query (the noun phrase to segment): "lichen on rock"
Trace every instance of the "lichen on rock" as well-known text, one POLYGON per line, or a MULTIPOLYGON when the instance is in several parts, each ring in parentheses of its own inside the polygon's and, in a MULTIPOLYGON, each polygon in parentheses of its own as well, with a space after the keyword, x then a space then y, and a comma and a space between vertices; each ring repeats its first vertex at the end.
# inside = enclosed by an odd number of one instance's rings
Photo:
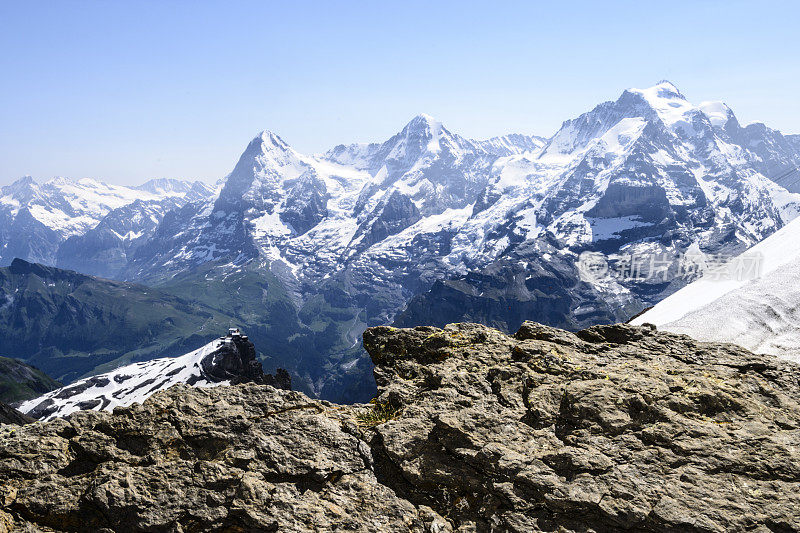
POLYGON ((792 531, 800 528, 800 367, 730 345, 698 343, 684 336, 660 333, 649 327, 597 326, 575 334, 527 322, 512 336, 476 324, 455 324, 442 328, 370 328, 363 341, 373 360, 379 395, 374 405, 339 406, 266 385, 250 384, 203 389, 177 386, 153 396, 144 403, 106 413, 82 412, 50 423, 0 427, 0 525, 12 522, 19 529, 151 531, 567 531, 792 531), (363 423, 364 412, 376 405, 393 414, 363 423))

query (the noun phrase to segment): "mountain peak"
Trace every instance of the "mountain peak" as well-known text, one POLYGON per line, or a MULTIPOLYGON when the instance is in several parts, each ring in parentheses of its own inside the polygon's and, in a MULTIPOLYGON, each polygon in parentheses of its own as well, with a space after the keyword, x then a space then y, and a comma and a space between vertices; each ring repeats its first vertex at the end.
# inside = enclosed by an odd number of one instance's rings
POLYGON ((251 142, 251 146, 259 146, 263 152, 268 152, 277 149, 283 151, 290 149, 290 146, 279 136, 275 133, 269 130, 262 130, 251 142))
POLYGON ((437 122, 435 118, 432 116, 426 113, 419 113, 419 114, 415 116, 412 120, 412 122, 419 121, 423 121, 427 123, 433 123, 437 122))
POLYGON ((418 131, 426 129, 432 131, 439 130, 442 126, 441 122, 437 121, 434 117, 425 113, 420 113, 410 120, 405 127, 404 130, 418 131))
POLYGON ((430 115, 422 113, 413 118, 404 128, 402 132, 406 138, 419 138, 428 141, 423 142, 428 152, 437 152, 441 150, 440 141, 442 134, 446 132, 441 122, 437 121, 430 115))
POLYGON ((254 137, 240 157, 232 172, 228 175, 220 193, 220 198, 235 202, 242 198, 254 184, 261 186, 266 181, 277 182, 298 177, 306 170, 307 166, 302 160, 303 156, 294 150, 276 134, 268 130, 264 130, 254 137))
POLYGON ((667 91, 680 97, 684 99, 684 97, 676 85, 669 80, 663 79, 658 82, 653 88, 658 88, 662 90, 667 91))
POLYGON ((36 185, 36 181, 29 175, 26 175, 16 180, 7 186, 13 190, 17 190, 25 188, 29 186, 36 185))
POLYGON ((664 80, 655 85, 644 89, 631 88, 625 91, 622 98, 628 95, 634 95, 654 111, 668 128, 684 128, 691 124, 693 115, 698 109, 691 104, 673 83, 664 80))
POLYGON ((30 200, 31 196, 38 191, 38 183, 29 175, 18 179, 9 185, 2 188, 3 194, 9 194, 19 200, 27 201, 30 200))
POLYGON ((640 95, 652 105, 654 102, 667 100, 680 101, 686 102, 686 98, 672 82, 666 80, 662 80, 655 85, 644 89, 640 89, 632 88, 627 91, 640 95))
POLYGON ((61 186, 73 185, 80 182, 82 180, 77 180, 62 176, 56 176, 44 182, 46 186, 63 187, 61 186))
POLYGON ((163 196, 177 196, 182 195, 191 189, 192 185, 190 182, 171 178, 155 178, 149 180, 142 184, 131 188, 163 196))

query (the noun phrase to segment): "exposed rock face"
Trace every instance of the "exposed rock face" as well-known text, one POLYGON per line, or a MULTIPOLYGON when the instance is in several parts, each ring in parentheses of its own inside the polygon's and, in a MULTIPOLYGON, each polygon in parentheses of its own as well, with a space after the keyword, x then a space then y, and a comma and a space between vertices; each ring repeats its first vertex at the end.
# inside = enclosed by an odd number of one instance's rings
POLYGON ((613 326, 589 328, 576 335, 527 322, 513 338, 474 324, 409 330, 371 329, 364 340, 376 364, 380 400, 404 407, 403 416, 376 429, 387 459, 409 483, 422 502, 447 501, 448 516, 456 523, 523 531, 561 527, 573 531, 622 529, 668 531, 794 530, 800 526, 800 452, 799 367, 725 345, 696 343, 687 337, 653 333, 646 327, 613 326))
POLYGON ((291 379, 285 369, 278 369, 276 375, 264 374, 262 364, 257 360, 255 345, 246 337, 238 334, 233 336, 228 335, 219 348, 203 357, 199 364, 202 369, 202 373, 197 380, 203 380, 211 382, 223 382, 227 381, 233 384, 247 383, 248 382, 271 385, 282 389, 291 390, 291 379))
POLYGON ((303 234, 315 226, 328 215, 327 203, 330 198, 323 181, 315 177, 299 178, 297 183, 288 193, 284 211, 280 213, 280 219, 291 226, 296 233, 303 234))
POLYGON ((445 521, 429 510, 412 505, 379 482, 373 470, 371 451, 359 436, 352 413, 293 392, 262 385, 250 384, 201 390, 180 385, 150 398, 145 404, 119 409, 113 414, 84 411, 62 420, 16 428, 16 433, 0 426, 0 525, 4 515, 20 528, 46 527, 61 531, 112 529, 118 531, 308 531, 312 530, 423 531, 435 520, 444 527, 445 521))
POLYGON ((201 531, 327 530, 392 531, 797 531, 800 527, 800 367, 728 345, 698 343, 684 336, 656 333, 649 328, 617 325, 591 328, 575 334, 526 322, 514 336, 473 324, 397 329, 384 327, 368 329, 363 340, 376 366, 379 396, 374 406, 342 406, 311 400, 299 393, 253 384, 199 390, 179 385, 136 405, 110 413, 80 412, 65 420, 0 430, 0 522, 24 528, 201 531))
POLYGON ((429 290, 413 297, 402 311, 395 318, 393 325, 400 327, 413 327, 421 324, 442 327, 449 323, 464 322, 482 323, 507 332, 516 331, 526 319, 535 316, 540 322, 575 331, 600 323, 612 323, 622 321, 641 309, 638 303, 622 292, 613 297, 596 290, 591 285, 580 281, 575 258, 560 254, 556 243, 538 243, 522 246, 478 272, 472 272, 447 280, 437 280, 429 290), (525 257, 539 257, 529 262, 525 257))
POLYGON ((626 184, 615 183, 610 185, 592 209, 588 211, 586 215, 602 218, 613 218, 629 216, 637 216, 644 220, 657 223, 669 214, 670 206, 665 191, 661 188, 652 185, 640 186, 630 186, 626 184))
POLYGON ((394 235, 415 223, 421 218, 419 211, 411 199, 395 191, 386 201, 384 206, 367 231, 363 240, 363 244, 367 247, 381 241, 391 235, 394 235))

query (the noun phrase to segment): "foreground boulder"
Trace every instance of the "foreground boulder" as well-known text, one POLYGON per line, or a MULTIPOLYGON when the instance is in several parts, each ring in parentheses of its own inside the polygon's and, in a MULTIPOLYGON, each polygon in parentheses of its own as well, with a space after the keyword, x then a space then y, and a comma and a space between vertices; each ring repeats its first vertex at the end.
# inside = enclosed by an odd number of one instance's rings
POLYGON ((415 329, 371 328, 363 338, 375 365, 379 396, 371 406, 339 406, 266 385, 250 384, 201 389, 178 385, 137 404, 108 413, 82 412, 44 424, 0 428, 0 527, 55 530, 280 531, 336 530, 357 531, 795 531, 800 529, 800 371, 795 365, 726 345, 696 343, 687 337, 657 333, 646 327, 618 326, 596 327, 574 334, 526 322, 514 337, 473 323, 415 329))

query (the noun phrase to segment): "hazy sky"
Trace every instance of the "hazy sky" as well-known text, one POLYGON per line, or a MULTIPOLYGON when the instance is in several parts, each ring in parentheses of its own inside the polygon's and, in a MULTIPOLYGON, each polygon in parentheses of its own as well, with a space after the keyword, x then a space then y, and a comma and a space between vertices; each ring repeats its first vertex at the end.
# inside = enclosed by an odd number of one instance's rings
POLYGON ((618 95, 624 88, 649 86, 664 78, 673 81, 691 101, 718 99, 728 102, 742 122, 762 121, 785 132, 800 133, 798 34, 799 2, 456 2, 347 2, 57 1, 0 1, 0 185, 27 174, 43 180, 54 176, 93 177, 116 183, 137 183, 153 177, 196 178, 215 181, 229 172, 249 140, 260 130, 271 129, 302 152, 320 152, 340 143, 386 140, 417 113, 428 112, 462 135, 479 138, 512 132, 550 135, 566 120, 618 95))

